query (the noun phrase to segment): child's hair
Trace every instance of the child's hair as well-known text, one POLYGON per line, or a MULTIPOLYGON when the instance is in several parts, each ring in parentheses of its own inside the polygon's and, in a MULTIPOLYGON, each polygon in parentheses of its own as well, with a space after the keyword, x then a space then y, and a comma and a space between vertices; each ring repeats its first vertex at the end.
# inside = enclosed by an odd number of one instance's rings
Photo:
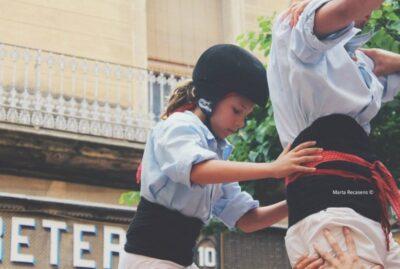
POLYGON ((197 93, 192 80, 187 80, 183 82, 177 85, 177 86, 170 95, 166 110, 163 114, 162 113, 161 119, 165 120, 167 118, 174 112, 178 109, 182 107, 182 106, 189 105, 195 106, 199 98, 198 99, 197 93))

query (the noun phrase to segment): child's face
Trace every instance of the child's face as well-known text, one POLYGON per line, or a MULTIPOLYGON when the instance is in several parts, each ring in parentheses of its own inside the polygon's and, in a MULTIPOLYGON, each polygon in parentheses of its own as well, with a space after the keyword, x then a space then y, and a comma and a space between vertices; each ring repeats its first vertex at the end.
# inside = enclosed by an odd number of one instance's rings
POLYGON ((232 94, 224 98, 219 102, 218 102, 210 119, 210 122, 213 130, 218 137, 222 139, 236 132, 245 125, 245 121, 247 116, 253 111, 254 103, 248 99, 240 95, 236 94, 232 94))

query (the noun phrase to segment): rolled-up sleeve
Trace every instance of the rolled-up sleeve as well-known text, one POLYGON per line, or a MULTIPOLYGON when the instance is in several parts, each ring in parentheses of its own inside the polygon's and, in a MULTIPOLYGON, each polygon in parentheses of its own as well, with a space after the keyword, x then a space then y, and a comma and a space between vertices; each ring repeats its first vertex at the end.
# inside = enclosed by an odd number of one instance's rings
POLYGON ((382 98, 382 102, 388 102, 393 100, 400 90, 400 73, 397 73, 389 75, 382 79, 380 77, 380 81, 384 84, 384 90, 382 98))
POLYGON ((359 32, 359 30, 355 28, 353 23, 342 29, 320 40, 314 33, 315 13, 319 8, 331 0, 313 0, 306 8, 301 16, 299 21, 292 31, 291 38, 291 50, 302 62, 310 64, 318 62, 325 51, 342 42, 346 42, 349 40, 359 32))
POLYGON ((191 188, 192 185, 190 179, 191 170, 193 165, 206 160, 214 159, 218 159, 218 155, 207 147, 203 141, 200 133, 194 128, 190 126, 181 124, 183 125, 176 125, 167 127, 159 133, 161 133, 158 137, 154 137, 154 155, 162 172, 170 178, 173 182, 184 184, 191 188))
POLYGON ((259 202, 253 199, 250 194, 241 190, 240 185, 235 182, 233 183, 228 183, 222 185, 223 194, 216 202, 213 207, 213 215, 222 221, 227 227, 231 229, 235 227, 237 221, 246 213, 250 210, 259 207, 259 202))

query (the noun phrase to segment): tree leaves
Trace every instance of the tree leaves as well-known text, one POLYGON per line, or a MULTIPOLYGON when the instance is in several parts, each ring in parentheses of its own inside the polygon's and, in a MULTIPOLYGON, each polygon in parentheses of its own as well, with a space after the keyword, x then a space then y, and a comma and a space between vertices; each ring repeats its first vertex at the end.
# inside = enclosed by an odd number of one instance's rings
MULTIPOLYGON (((400 166, 399 168, 400 158, 400 98, 398 95, 393 101, 384 105, 379 113, 372 122, 371 144, 377 154, 388 167, 397 179, 400 175, 400 166)), ((371 47, 376 47, 381 48, 395 52, 400 54, 400 5, 398 1, 386 1, 381 8, 382 16, 380 17, 371 19, 368 26, 369 29, 375 29, 377 33, 366 46, 371 47)))
POLYGON ((136 191, 130 191, 132 192, 128 192, 121 194, 121 196, 119 198, 119 204, 128 205, 126 206, 131 206, 139 204, 140 200, 140 192, 136 191))

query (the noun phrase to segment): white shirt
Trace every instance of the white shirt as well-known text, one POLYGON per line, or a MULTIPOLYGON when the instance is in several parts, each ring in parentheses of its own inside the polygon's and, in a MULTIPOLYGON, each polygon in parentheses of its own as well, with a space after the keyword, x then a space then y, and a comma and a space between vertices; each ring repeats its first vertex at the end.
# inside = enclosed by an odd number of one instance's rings
POLYGON ((193 165, 206 160, 215 159, 227 160, 234 148, 225 140, 217 139, 200 119, 190 111, 172 113, 165 121, 160 121, 153 129, 147 141, 142 162, 141 187, 141 195, 150 201, 178 211, 186 216, 195 217, 206 223, 213 217, 218 217, 228 228, 234 228, 238 219, 250 210, 259 206, 259 202, 253 199, 248 193, 243 191, 237 182, 218 184, 195 184, 190 181, 190 173, 193 165))
POLYGON ((360 51, 354 51, 355 48, 362 46, 365 41, 356 36, 360 30, 351 25, 321 40, 313 34, 315 11, 330 0, 314 0, 306 8, 294 29, 289 26, 289 18, 283 20, 279 17, 273 26, 272 45, 268 70, 268 78, 271 98, 277 130, 283 147, 293 141, 301 131, 308 127, 317 119, 323 116, 337 113, 349 115, 357 121, 369 135, 370 129, 370 122, 378 112, 382 103, 392 100, 400 88, 400 74, 395 74, 385 77, 376 77, 373 72, 373 61, 360 51), (350 57, 355 53, 357 62, 350 57))

